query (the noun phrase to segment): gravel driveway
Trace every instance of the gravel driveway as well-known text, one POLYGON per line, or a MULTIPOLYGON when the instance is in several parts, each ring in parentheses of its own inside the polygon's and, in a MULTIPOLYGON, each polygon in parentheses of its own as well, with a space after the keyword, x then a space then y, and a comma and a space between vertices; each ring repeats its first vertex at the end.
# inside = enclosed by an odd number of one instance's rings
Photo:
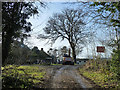
POLYGON ((93 85, 83 77, 79 74, 78 68, 81 66, 77 65, 57 65, 55 66, 48 66, 46 70, 47 74, 46 72, 45 82, 47 82, 43 84, 45 85, 41 88, 91 88, 95 86, 93 83, 93 85))

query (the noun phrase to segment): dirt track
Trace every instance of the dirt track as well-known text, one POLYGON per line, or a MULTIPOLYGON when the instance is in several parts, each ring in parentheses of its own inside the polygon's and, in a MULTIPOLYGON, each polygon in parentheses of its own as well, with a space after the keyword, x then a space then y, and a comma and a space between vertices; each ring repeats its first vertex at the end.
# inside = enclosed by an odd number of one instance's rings
POLYGON ((95 86, 96 85, 92 84, 84 78, 79 74, 78 69, 80 66, 74 65, 75 66, 71 65, 57 65, 59 66, 55 65, 57 66, 48 66, 47 73, 45 80, 45 83, 42 88, 91 88, 95 86))

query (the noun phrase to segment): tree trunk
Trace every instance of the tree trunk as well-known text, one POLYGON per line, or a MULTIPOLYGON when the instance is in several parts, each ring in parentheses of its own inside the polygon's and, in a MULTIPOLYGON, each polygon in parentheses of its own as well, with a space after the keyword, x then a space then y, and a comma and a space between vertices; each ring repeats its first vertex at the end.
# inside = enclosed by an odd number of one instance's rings
POLYGON ((4 36, 4 34, 1 36, 3 37, 2 44, 2 65, 6 64, 5 63, 5 61, 9 55, 10 50, 11 48, 12 36, 10 32, 9 34, 8 34, 4 36))
POLYGON ((76 56, 75 47, 74 46, 70 47, 72 48, 72 56, 74 60, 75 64, 76 62, 76 56))

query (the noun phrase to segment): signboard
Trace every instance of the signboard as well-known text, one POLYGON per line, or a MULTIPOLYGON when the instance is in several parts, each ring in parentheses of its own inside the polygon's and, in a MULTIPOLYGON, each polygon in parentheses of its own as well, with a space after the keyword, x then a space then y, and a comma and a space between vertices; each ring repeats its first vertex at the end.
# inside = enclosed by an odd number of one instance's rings
POLYGON ((97 46, 97 52, 101 52, 104 53, 105 49, 105 47, 103 46, 97 46))

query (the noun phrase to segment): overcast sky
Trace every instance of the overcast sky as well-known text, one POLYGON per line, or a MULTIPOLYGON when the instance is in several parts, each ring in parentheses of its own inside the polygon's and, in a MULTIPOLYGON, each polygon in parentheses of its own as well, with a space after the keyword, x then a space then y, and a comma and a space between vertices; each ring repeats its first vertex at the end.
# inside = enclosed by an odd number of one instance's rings
MULTIPOLYGON (((30 48, 34 48, 32 47, 36 46, 40 49, 43 48, 45 52, 46 50, 46 53, 49 49, 50 48, 58 48, 56 49, 63 47, 61 46, 65 46, 69 47, 69 44, 67 40, 61 41, 60 39, 55 42, 55 45, 54 43, 52 47, 50 44, 46 44, 48 40, 37 39, 37 36, 40 34, 44 34, 44 31, 42 30, 46 25, 46 24, 49 19, 49 16, 50 18, 53 14, 54 13, 58 13, 65 9, 66 8, 78 8, 78 5, 76 4, 72 4, 66 3, 68 4, 64 4, 61 2, 51 2, 53 3, 48 3, 47 6, 47 8, 42 8, 42 9, 40 8, 42 12, 40 12, 39 16, 35 16, 30 18, 29 21, 32 23, 33 27, 32 25, 33 30, 31 33, 30 31, 31 37, 30 37, 25 41, 25 45, 26 43, 30 48)), ((83 57, 83 58, 87 57, 87 54, 91 54, 94 48, 96 52, 96 45, 93 49, 93 45, 94 43, 90 45, 88 45, 88 46, 84 48, 82 53, 77 56, 79 57, 83 57)), ((97 28, 98 33, 99 37, 104 37, 104 33, 102 32, 100 32, 98 31, 102 29, 97 28)), ((101 44, 97 42, 95 43, 99 46, 101 46, 101 44)), ((94 29, 96 30, 96 26, 94 29)))

